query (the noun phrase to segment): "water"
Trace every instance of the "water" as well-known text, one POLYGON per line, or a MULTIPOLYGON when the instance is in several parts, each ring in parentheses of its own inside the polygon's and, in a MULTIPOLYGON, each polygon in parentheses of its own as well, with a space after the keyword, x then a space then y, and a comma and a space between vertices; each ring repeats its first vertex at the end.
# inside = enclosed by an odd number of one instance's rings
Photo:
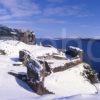
POLYGON ((83 49, 84 53, 84 61, 88 63, 99 73, 100 73, 100 65, 99 67, 100 63, 100 40, 90 39, 70 39, 66 38, 68 39, 37 39, 37 41, 38 45, 40 42, 44 45, 51 45, 57 48, 61 49, 65 49, 69 46, 73 46, 78 47, 82 49, 83 49))

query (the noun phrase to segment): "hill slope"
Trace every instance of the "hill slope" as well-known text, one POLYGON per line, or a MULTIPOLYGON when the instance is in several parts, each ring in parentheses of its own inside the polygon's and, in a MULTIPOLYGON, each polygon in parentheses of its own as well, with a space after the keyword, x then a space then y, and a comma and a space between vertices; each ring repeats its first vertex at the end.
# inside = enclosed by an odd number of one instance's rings
POLYGON ((86 78, 82 76, 83 70, 84 72, 84 66, 83 68, 84 63, 78 65, 72 68, 65 71, 54 73, 47 77, 46 78, 44 84, 45 82, 45 87, 50 91, 56 94, 53 95, 49 95, 41 96, 41 97, 34 93, 26 84, 12 76, 7 73, 10 71, 12 71, 18 73, 26 73, 26 68, 22 65, 18 66, 14 66, 14 64, 20 64, 22 63, 18 61, 18 54, 19 50, 25 49, 30 51, 34 56, 35 57, 37 57, 39 55, 44 55, 47 53, 53 53, 58 51, 56 49, 52 47, 52 48, 47 47, 47 48, 41 46, 33 45, 27 45, 21 42, 17 41, 12 41, 12 40, 10 41, 0 41, 0 49, 4 49, 7 53, 7 55, 0 55, 0 99, 3 100, 21 100, 21 99, 25 100, 42 99, 44 100, 58 98, 68 97, 76 95, 82 95, 87 94, 87 95, 91 94, 95 94, 97 92, 97 88, 89 82, 86 78))

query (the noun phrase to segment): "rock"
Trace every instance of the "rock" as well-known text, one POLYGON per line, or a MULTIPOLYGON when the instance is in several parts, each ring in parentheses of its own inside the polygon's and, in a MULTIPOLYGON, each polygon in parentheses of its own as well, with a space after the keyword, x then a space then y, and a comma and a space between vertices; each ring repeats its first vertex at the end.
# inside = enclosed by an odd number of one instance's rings
POLYGON ((84 64, 84 69, 85 69, 83 73, 83 77, 84 75, 92 84, 100 82, 99 81, 98 76, 96 72, 94 72, 96 71, 92 69, 91 66, 86 64, 85 66, 84 64))
POLYGON ((33 91, 34 92, 38 94, 39 95, 49 94, 53 94, 53 93, 48 91, 44 86, 42 82, 31 82, 27 79, 27 75, 17 74, 13 72, 8 72, 8 74, 12 75, 19 79, 28 84, 28 85, 33 91))
POLYGON ((80 58, 83 62, 83 51, 80 49, 79 48, 70 46, 71 47, 68 47, 66 51, 66 55, 67 55, 73 58, 80 58))
POLYGON ((50 67, 46 61, 39 61, 31 57, 31 55, 28 51, 24 50, 23 50, 19 52, 19 57, 20 61, 22 61, 25 67, 26 65, 27 69, 27 76, 32 83, 32 81, 35 82, 43 82, 45 77, 51 73, 51 71, 50 67))
POLYGON ((0 50, 0 55, 6 55, 6 52, 4 50, 0 50))
POLYGON ((23 62, 27 59, 30 58, 30 52, 26 50, 22 50, 20 51, 19 52, 19 59, 22 63, 23 62))

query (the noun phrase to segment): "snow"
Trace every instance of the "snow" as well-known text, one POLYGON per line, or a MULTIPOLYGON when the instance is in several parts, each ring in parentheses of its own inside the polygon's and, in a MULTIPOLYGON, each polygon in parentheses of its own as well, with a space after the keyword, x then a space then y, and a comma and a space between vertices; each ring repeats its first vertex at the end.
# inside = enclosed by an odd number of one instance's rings
MULTIPOLYGON (((49 95, 39 96, 36 94, 32 92, 32 91, 26 84, 12 76, 7 73, 10 71, 12 71, 18 73, 24 73, 26 72, 26 68, 22 66, 13 66, 14 63, 18 63, 20 62, 16 62, 11 59, 13 57, 15 58, 16 56, 1 56, 0 54, 0 100, 18 100, 22 99, 27 100, 35 100, 33 99, 42 100, 50 100, 58 98, 64 98, 71 97, 71 95, 73 99, 73 97, 77 100, 80 98, 84 100, 86 100, 86 98, 90 98, 90 100, 91 100, 92 97, 95 98, 94 95, 89 96, 91 95, 88 94, 94 94, 96 91, 95 87, 89 83, 86 79, 83 78, 80 74, 84 69, 83 70, 82 64, 63 72, 59 72, 54 74, 52 74, 46 78, 45 85, 46 88, 56 93, 54 94, 56 95, 49 95), (78 94, 78 98, 77 96, 78 94)), ((97 85, 98 89, 100 89, 100 85, 98 83, 97 85)), ((100 97, 99 95, 98 98, 100 97)))
POLYGON ((8 74, 9 71, 20 72, 26 72, 26 68, 24 67, 22 67, 18 68, 12 65, 12 64, 15 62, 11 61, 10 57, 6 56, 0 56, 0 100, 18 100, 22 99, 27 100, 31 97, 33 96, 37 96, 37 95, 31 92, 28 91, 31 90, 27 85, 22 83, 28 90, 26 90, 19 85, 19 84, 22 82, 16 79, 12 76, 8 74))
POLYGON ((48 59, 46 60, 49 64, 51 69, 52 68, 58 68, 56 67, 60 66, 58 67, 63 66, 67 63, 73 62, 80 61, 80 58, 76 58, 78 59, 64 59, 60 60, 56 59, 48 59))
POLYGON ((84 71, 83 66, 85 64, 80 64, 77 66, 75 66, 74 70, 73 68, 62 72, 53 73, 49 76, 45 78, 45 87, 52 92, 59 96, 68 96, 82 94, 93 94, 97 92, 96 88, 94 88, 96 87, 92 85, 83 77, 82 77, 81 73, 84 71))
POLYGON ((59 66, 63 66, 67 63, 65 62, 68 62, 68 60, 61 60, 52 59, 48 60, 45 60, 49 63, 51 63, 50 66, 51 68, 55 68, 59 66))
POLYGON ((5 40, 0 40, 0 49, 5 50, 8 55, 12 54, 15 55, 19 53, 19 51, 24 49, 30 51, 31 53, 31 55, 32 53, 35 58, 38 56, 43 56, 49 53, 51 55, 54 53, 58 53, 58 50, 55 48, 50 47, 46 47, 35 45, 29 45, 22 42, 21 42, 14 40, 7 40, 3 41, 5 40), (40 51, 41 49, 41 53, 40 51))
MULTIPOLYGON (((52 55, 52 53, 58 53, 57 49, 52 47, 46 47, 35 45, 28 45, 18 41, 10 40, 5 41, 1 40, 0 41, 0 49, 5 50, 7 54, 8 55, 0 55, 0 100, 36 100, 34 99, 41 100, 48 100, 57 99, 67 100, 65 99, 74 100, 92 100, 96 99, 99 100, 100 96, 100 93, 96 94, 97 90, 100 91, 100 84, 95 84, 95 86, 89 83, 87 79, 82 76, 82 72, 84 71, 83 65, 85 64, 83 63, 78 65, 65 71, 54 73, 53 73, 45 78, 44 84, 47 89, 56 94, 40 96, 34 93, 28 86, 28 85, 12 76, 8 74, 9 71, 19 73, 26 73, 26 67, 22 66, 24 65, 16 66, 12 65, 15 64, 20 64, 22 63, 18 61, 18 55, 19 51, 24 49, 30 51, 33 55, 35 58, 40 55, 43 56, 49 53, 50 54, 52 55)), ((55 65, 53 66, 62 65, 66 62, 66 60, 53 60, 52 58, 51 62, 57 62, 53 64, 55 65)), ((71 61, 72 60, 67 60, 67 61, 71 61)))
POLYGON ((17 32, 11 32, 11 34, 16 35, 17 35, 17 32))
POLYGON ((31 33, 34 35, 37 33, 33 32, 31 33))
POLYGON ((82 53, 83 50, 77 47, 69 46, 69 48, 76 49, 74 50, 81 51, 82 53))

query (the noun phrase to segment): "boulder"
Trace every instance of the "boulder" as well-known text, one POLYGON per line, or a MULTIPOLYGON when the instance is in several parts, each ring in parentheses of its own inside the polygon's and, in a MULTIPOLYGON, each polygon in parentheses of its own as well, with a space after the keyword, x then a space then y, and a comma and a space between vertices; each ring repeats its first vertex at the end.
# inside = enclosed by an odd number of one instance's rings
POLYGON ((26 50, 23 50, 19 51, 19 59, 22 63, 23 62, 27 59, 25 58, 30 58, 30 52, 26 50))
POLYGON ((0 50, 0 55, 6 55, 6 54, 5 50, 0 50))

